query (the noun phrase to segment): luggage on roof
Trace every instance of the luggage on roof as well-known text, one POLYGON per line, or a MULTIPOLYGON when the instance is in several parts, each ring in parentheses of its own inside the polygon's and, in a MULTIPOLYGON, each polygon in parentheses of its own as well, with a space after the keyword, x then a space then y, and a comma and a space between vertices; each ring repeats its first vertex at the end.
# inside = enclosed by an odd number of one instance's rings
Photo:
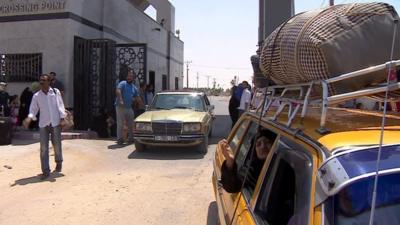
MULTIPOLYGON (((337 5, 322 9, 306 12, 296 15, 279 27, 265 40, 261 55, 260 64, 263 73, 279 85, 303 83, 315 80, 324 80, 357 70, 362 69, 389 61, 393 37, 395 20, 398 16, 394 8, 390 5, 383 3, 358 3, 352 4, 337 5)), ((329 86, 330 94, 338 94, 380 83, 386 79, 387 72, 383 70, 365 75, 356 79, 338 82, 329 86)), ((397 31, 395 43, 394 59, 398 59, 400 55, 400 35, 397 31)))

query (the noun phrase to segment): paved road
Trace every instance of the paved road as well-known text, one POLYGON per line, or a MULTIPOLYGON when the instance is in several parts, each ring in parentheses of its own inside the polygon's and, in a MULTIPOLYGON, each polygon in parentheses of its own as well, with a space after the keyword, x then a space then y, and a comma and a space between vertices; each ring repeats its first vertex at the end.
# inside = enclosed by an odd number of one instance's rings
POLYGON ((228 134, 230 126, 230 122, 227 109, 227 98, 214 97, 210 100, 216 107, 217 118, 214 124, 213 136, 210 140, 209 150, 206 155, 197 154, 193 149, 151 149, 145 152, 135 152, 133 145, 122 148, 115 148, 114 141, 104 140, 69 140, 63 142, 65 163, 62 174, 53 174, 49 180, 42 182, 38 179, 37 175, 40 171, 38 143, 26 144, 22 141, 18 142, 13 145, 0 147, 0 192, 2 196, 0 203, 0 224, 42 224, 110 224, 117 225, 121 224, 198 225, 212 225, 216 224, 217 215, 211 181, 212 159, 217 141, 228 134))

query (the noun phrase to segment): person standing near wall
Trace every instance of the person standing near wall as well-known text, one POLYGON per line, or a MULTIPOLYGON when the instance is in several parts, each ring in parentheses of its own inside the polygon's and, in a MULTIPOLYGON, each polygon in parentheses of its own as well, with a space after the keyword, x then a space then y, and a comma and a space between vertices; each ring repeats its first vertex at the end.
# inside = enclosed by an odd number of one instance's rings
POLYGON ((6 90, 7 83, 3 82, 0 82, 0 116, 3 116, 8 117, 10 113, 9 104, 10 97, 7 91, 6 90))
POLYGON ((61 130, 65 123, 64 118, 67 116, 60 91, 58 89, 50 87, 51 80, 50 75, 44 74, 40 76, 40 81, 41 89, 33 95, 28 117, 24 120, 23 124, 25 128, 28 128, 30 123, 37 120, 36 116, 40 110, 39 131, 40 129, 40 154, 42 174, 40 179, 43 180, 50 176, 49 155, 49 137, 51 133, 51 140, 55 154, 56 167, 55 172, 61 172, 63 159, 62 153, 61 134, 61 130))
POLYGON ((146 96, 146 84, 144 83, 140 83, 139 94, 139 98, 140 96, 141 101, 135 101, 134 108, 134 118, 136 118, 141 115, 141 114, 145 112, 146 96))
POLYGON ((22 125, 22 121, 24 121, 26 117, 27 117, 29 113, 29 109, 33 95, 33 94, 29 87, 26 87, 22 93, 21 92, 20 100, 20 104, 18 116, 19 117, 18 121, 18 125, 22 125))
POLYGON ((56 74, 55 72, 51 72, 49 73, 51 80, 51 87, 54 88, 58 89, 61 93, 62 96, 64 96, 65 91, 63 83, 56 78, 56 74))
POLYGON ((119 82, 116 89, 116 100, 115 105, 116 109, 117 129, 117 144, 121 146, 124 142, 123 134, 124 122, 126 122, 128 129, 128 142, 131 143, 133 142, 133 127, 134 113, 132 107, 135 101, 141 101, 138 90, 133 83, 135 76, 134 72, 130 70, 127 74, 126 80, 119 82))
POLYGON ((154 89, 152 84, 147 84, 145 94, 146 92, 145 97, 145 105, 150 105, 154 96, 154 89))

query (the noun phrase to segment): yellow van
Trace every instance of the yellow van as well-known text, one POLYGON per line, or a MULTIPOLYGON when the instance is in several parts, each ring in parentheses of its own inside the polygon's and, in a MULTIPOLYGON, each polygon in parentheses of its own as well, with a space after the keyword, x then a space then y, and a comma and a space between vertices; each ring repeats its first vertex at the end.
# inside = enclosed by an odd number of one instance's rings
MULTIPOLYGON (((382 144, 380 146, 382 113, 352 109, 329 107, 349 98, 361 97, 355 92, 344 96, 326 96, 321 100, 313 100, 309 95, 293 98, 284 98, 284 89, 293 90, 293 86, 287 87, 270 87, 265 108, 262 112, 248 112, 241 117, 226 139, 234 156, 235 174, 241 181, 240 191, 232 193, 223 181, 225 159, 220 141, 217 147, 214 160, 214 169, 212 180, 217 205, 220 224, 267 225, 354 225, 369 224, 372 204, 374 207, 373 224, 400 224, 400 115, 395 113, 387 113, 382 144), (259 174, 252 174, 251 167, 255 138, 260 128, 276 134, 272 146, 259 174), (280 98, 280 107, 274 109, 271 104, 280 98), (376 177, 377 179, 377 194, 373 197, 376 177), (255 185, 251 184, 249 177, 256 177, 255 185), (317 105, 318 101, 321 107, 312 107, 312 101, 317 105), (381 159, 377 164, 378 151, 381 159), (379 177, 376 173, 378 167, 379 177)), ((385 91, 379 86, 364 91, 367 95, 385 91)), ((400 82, 391 85, 390 90, 400 90, 400 82)))
MULTIPOLYGON (((245 181, 242 190, 238 193, 228 193, 220 183, 221 175, 221 167, 225 159, 218 145, 214 161, 213 185, 221 224, 352 224, 367 224, 369 209, 365 208, 371 198, 376 157, 376 149, 379 143, 380 135, 379 124, 381 120, 381 114, 345 109, 329 109, 327 124, 331 129, 330 134, 322 135, 315 131, 319 124, 317 119, 311 115, 306 117, 302 124, 308 124, 306 129, 296 121, 293 128, 289 128, 276 121, 262 119, 260 122, 258 114, 250 113, 243 115, 227 139, 235 155, 238 173, 242 176, 246 168, 252 139, 255 135, 259 125, 277 134, 273 146, 260 174, 254 190, 247 189, 245 181), (359 190, 363 196, 342 197, 342 193, 349 192, 361 186, 359 190), (350 205, 348 211, 335 204, 342 199, 350 205), (346 165, 334 165, 347 160, 346 165), (342 175, 347 178, 336 177, 342 175), (366 200, 360 204, 359 200, 366 200)), ((393 199, 382 200, 381 208, 378 202, 378 209, 385 208, 379 213, 379 217, 384 217, 395 209, 397 214, 390 215, 396 217, 396 222, 390 223, 379 222, 375 224, 400 224, 400 217, 399 213, 400 205, 400 115, 389 115, 387 121, 387 125, 384 132, 383 151, 388 153, 381 160, 381 170, 395 170, 394 174, 382 175, 381 179, 396 180, 389 188, 397 187, 397 190, 379 190, 383 186, 378 186, 379 193, 393 195, 393 199), (395 207, 392 211, 384 212, 390 207, 395 207)), ((388 185, 382 181, 381 185, 388 185)))

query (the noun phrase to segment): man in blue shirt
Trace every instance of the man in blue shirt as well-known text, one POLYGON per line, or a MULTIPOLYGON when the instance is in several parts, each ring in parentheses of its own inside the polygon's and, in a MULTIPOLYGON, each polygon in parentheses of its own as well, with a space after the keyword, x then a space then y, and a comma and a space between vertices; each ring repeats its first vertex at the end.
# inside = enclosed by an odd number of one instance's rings
POLYGON ((117 143, 120 145, 124 143, 123 132, 124 124, 125 120, 127 124, 128 130, 129 143, 133 143, 133 125, 134 115, 132 107, 134 101, 141 101, 138 90, 133 82, 135 77, 134 71, 129 71, 125 81, 121 81, 118 85, 116 91, 116 101, 115 103, 116 107, 117 129, 117 143))

